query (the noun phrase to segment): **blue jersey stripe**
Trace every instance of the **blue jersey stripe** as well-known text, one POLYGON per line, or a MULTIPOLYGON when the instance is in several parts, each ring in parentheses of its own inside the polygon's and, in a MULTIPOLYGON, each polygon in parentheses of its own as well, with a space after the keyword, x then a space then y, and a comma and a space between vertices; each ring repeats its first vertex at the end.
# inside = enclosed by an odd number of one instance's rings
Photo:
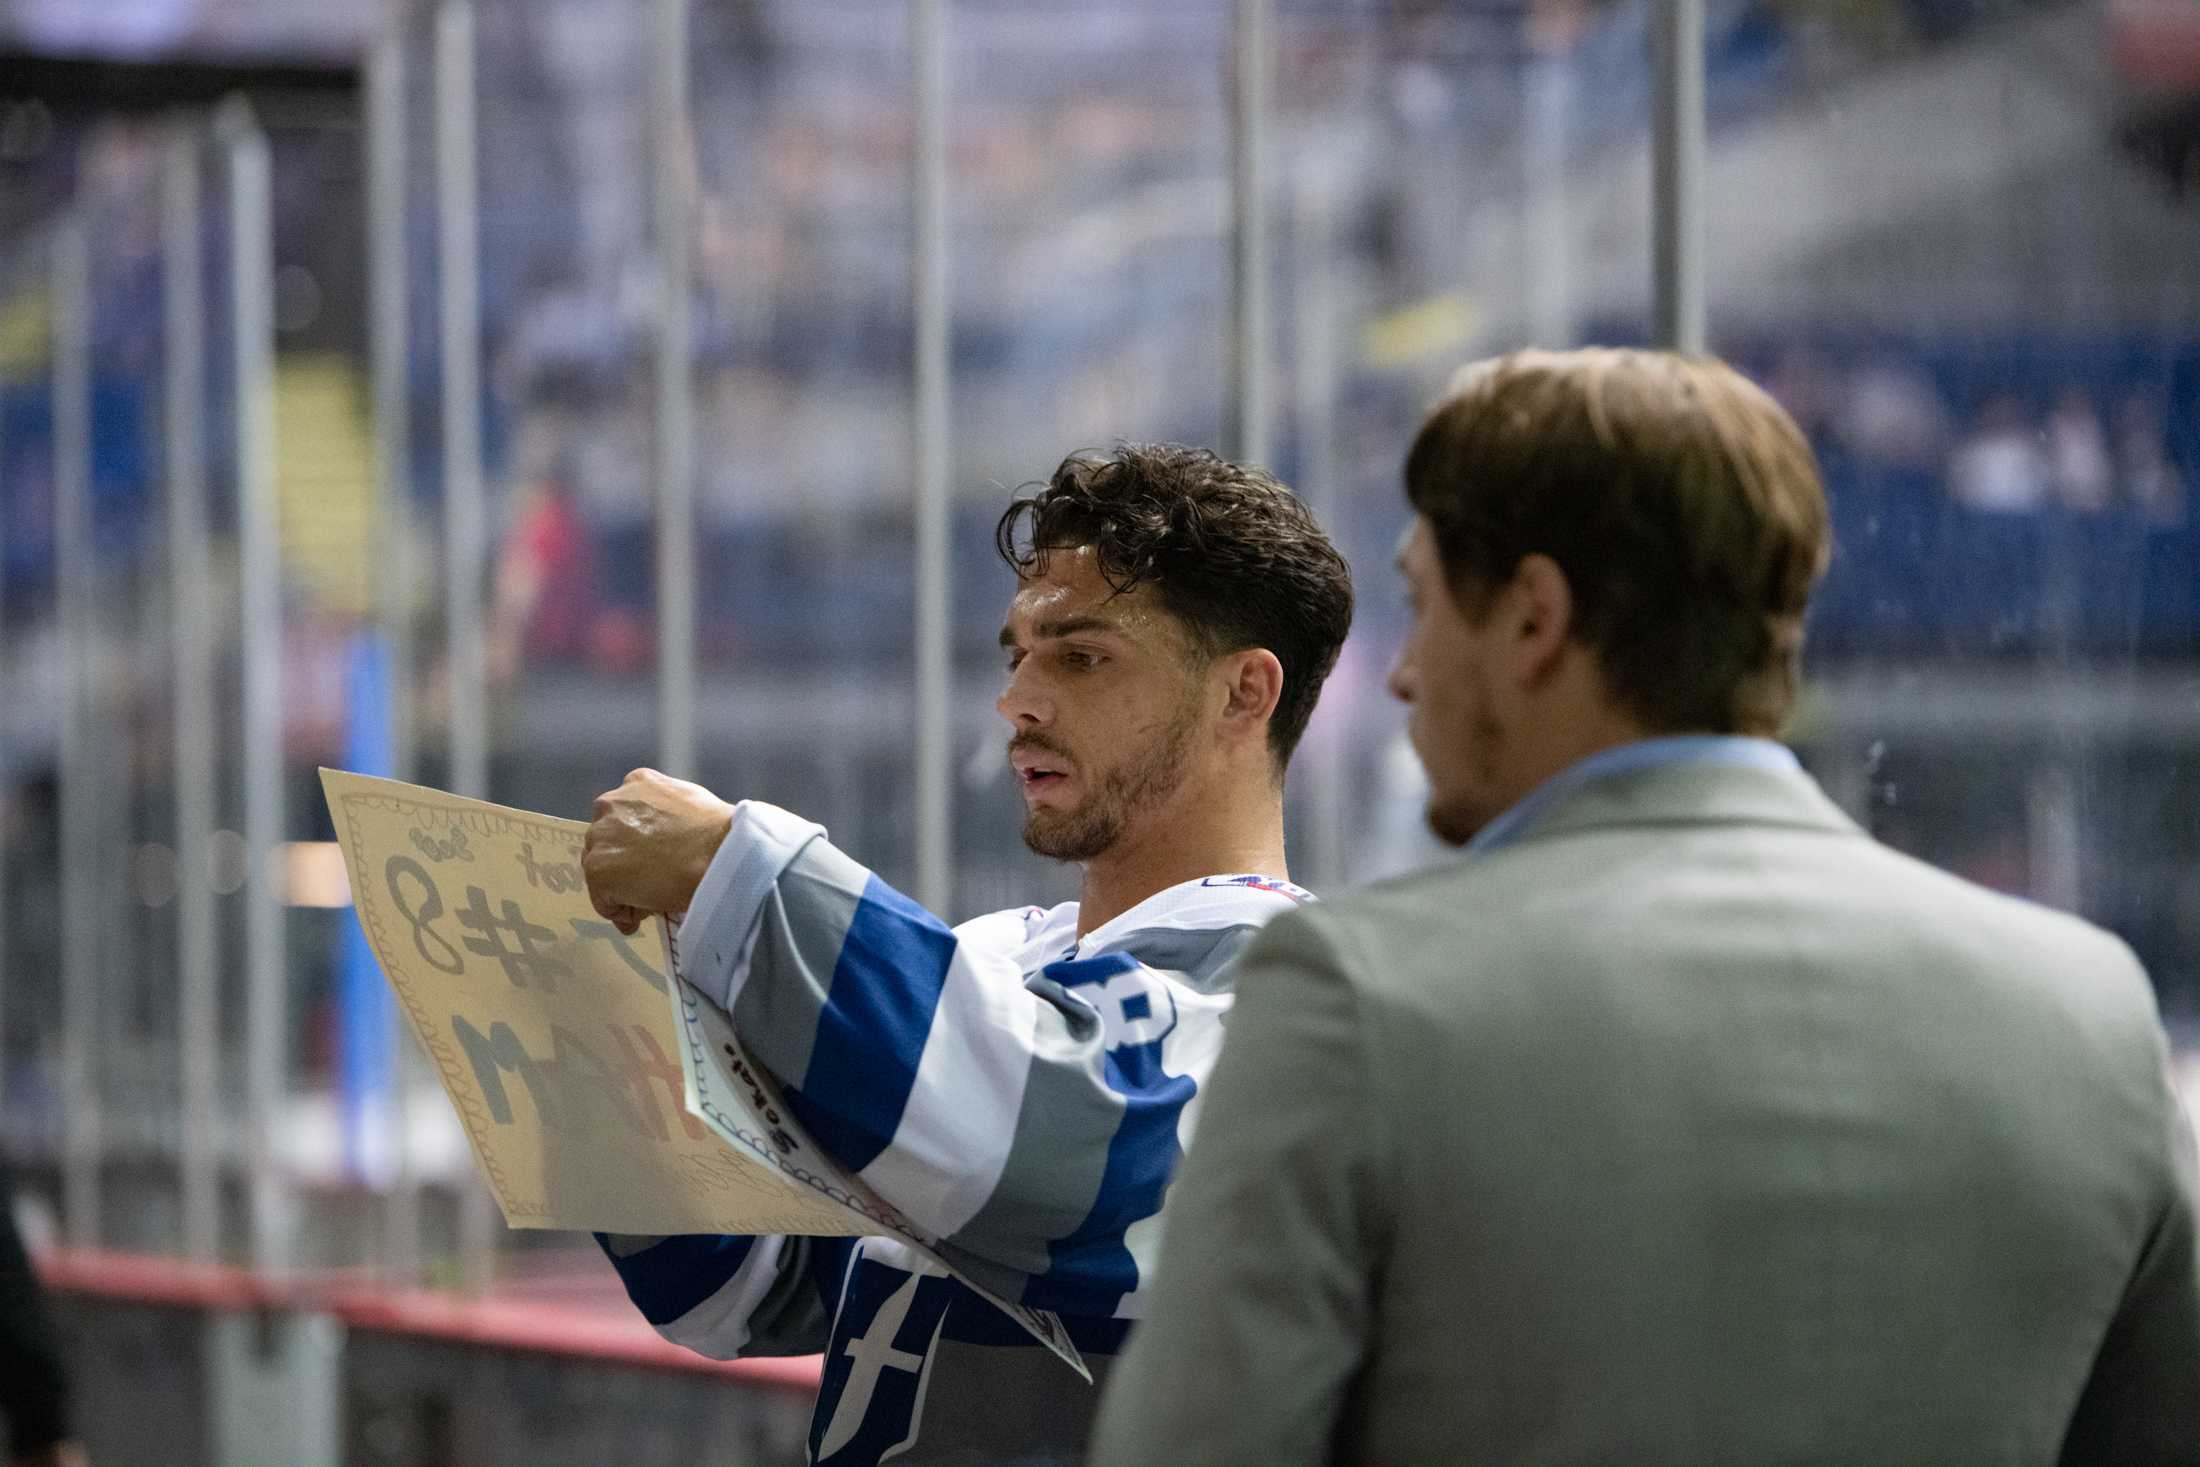
POLYGON ((1066 989, 1104 983, 1116 974, 1135 971, 1141 967, 1140 961, 1129 953, 1118 951, 1108 951, 1089 958, 1061 960, 1047 965, 1041 975, 1059 984, 1066 989))
POLYGON ((1066 1314, 1113 1316, 1123 1297, 1139 1287, 1138 1268, 1123 1239, 1128 1226, 1159 1211, 1170 1179, 1181 1156, 1176 1130, 1180 1112, 1197 1089, 1194 1079, 1162 1072, 1160 1042, 1118 1048, 1107 1056, 1103 1072, 1110 1087, 1125 1097, 1125 1111, 1110 1144, 1099 1192, 1086 1219, 1072 1234, 1049 1245, 1049 1271, 1029 1281, 1024 1293, 1025 1303, 1066 1314))
POLYGON ((1159 1211, 1170 1178, 1181 1155, 1176 1136, 1178 1115, 1197 1087, 1190 1077, 1162 1075, 1160 1068, 1160 1044, 1125 1047, 1108 1055, 1105 1068, 1109 1086, 1125 1095, 1125 1113, 1111 1142, 1099 1192, 1091 1212, 1075 1232, 1049 1246, 1049 1272, 1033 1279, 1024 1291, 1027 1304, 1066 1313, 1112 1316, 1123 1297, 1139 1285, 1137 1266, 1123 1240, 1131 1224, 1159 1211))
MULTIPOLYGON (((1198 1088, 1191 1077, 1166 1075, 1161 1068, 1161 1037, 1148 1043, 1120 1045, 1106 1054, 1101 1071, 1109 1089, 1124 1097, 1124 1110, 1111 1140, 1098 1192, 1084 1221, 1070 1234, 1049 1244, 1049 1271, 1028 1281, 1023 1301, 1068 1315, 1112 1316, 1122 1297, 1138 1287, 1137 1267, 1122 1238, 1128 1226, 1157 1211, 1181 1154, 1176 1135, 1179 1113, 1198 1088)), ((1070 992, 1086 986, 1101 987, 1118 975, 1142 970, 1143 965, 1127 952, 1114 951, 1048 965, 1043 974, 1070 992)), ((1124 1019, 1150 1017, 1126 1011, 1124 1019)))
POLYGON ((616 1269, 632 1301, 652 1326, 663 1326, 679 1319, 719 1291, 747 1259, 756 1240, 747 1236, 685 1235, 667 1237, 643 1250, 621 1257, 612 1252, 604 1233, 595 1236, 616 1269))
POLYGON ((957 944, 952 931, 935 916, 873 875, 867 884, 846 935, 823 1006, 807 1071, 789 1098, 799 1118, 827 1153, 850 1171, 862 1171, 889 1145, 904 1112, 957 944))

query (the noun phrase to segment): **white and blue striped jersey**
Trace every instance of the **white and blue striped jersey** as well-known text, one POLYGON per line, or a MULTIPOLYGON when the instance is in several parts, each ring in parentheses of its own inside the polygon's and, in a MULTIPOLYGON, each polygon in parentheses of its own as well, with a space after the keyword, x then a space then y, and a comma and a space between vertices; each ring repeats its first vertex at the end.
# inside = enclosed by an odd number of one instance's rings
POLYGON ((1168 1184, 1193 1130, 1199 1095, 1222 1044, 1231 961, 1265 921, 1312 898, 1300 888, 1260 875, 1217 875, 1167 888, 1079 939, 1077 904, 1005 910, 951 928, 830 844, 819 826, 770 805, 744 801, 678 932, 680 975, 723 1008, 816 1142, 929 1233, 956 1268, 1010 1299, 1057 1312, 1096 1376, 1090 1387, 976 1293, 893 1238, 602 1238, 635 1304, 668 1339, 711 1356, 824 1353, 824 1374, 809 1441, 820 1467, 880 1462, 1068 1463, 1080 1460, 1100 1381, 1142 1306, 1168 1184))

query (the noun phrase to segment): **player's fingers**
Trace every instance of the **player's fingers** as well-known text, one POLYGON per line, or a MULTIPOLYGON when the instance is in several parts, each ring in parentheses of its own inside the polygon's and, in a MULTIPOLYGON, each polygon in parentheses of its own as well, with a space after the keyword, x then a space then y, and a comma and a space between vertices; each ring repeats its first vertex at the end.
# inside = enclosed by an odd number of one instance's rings
POLYGON ((631 936, 637 932, 645 915, 631 908, 619 907, 613 914, 608 914, 615 927, 624 935, 631 936))
POLYGON ((630 910, 623 902, 616 900, 607 887, 600 862, 591 859, 590 853, 583 849, 583 876, 590 902, 600 916, 615 921, 619 914, 630 910))

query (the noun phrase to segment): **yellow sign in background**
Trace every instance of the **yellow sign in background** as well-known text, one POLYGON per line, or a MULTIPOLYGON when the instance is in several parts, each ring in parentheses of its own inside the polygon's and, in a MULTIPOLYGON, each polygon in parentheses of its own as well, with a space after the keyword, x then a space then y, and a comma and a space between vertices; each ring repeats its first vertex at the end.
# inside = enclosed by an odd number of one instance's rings
POLYGON ((687 1108, 681 1044, 659 922, 628 939, 591 908, 579 869, 585 826, 398 782, 323 769, 322 778, 364 933, 461 1118, 484 1176, 510 1226, 634 1233, 848 1234, 866 1231, 866 1223, 729 1148, 687 1108))

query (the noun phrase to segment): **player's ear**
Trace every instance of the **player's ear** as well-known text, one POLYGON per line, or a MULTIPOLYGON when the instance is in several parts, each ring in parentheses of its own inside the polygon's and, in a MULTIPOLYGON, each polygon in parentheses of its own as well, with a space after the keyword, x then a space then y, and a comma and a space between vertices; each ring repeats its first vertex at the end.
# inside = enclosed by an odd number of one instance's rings
POLYGON ((1219 658, 1220 671, 1224 672, 1226 696, 1222 717, 1225 725, 1265 738, 1267 726, 1280 700, 1285 675, 1278 658, 1265 648, 1251 648, 1219 658))

